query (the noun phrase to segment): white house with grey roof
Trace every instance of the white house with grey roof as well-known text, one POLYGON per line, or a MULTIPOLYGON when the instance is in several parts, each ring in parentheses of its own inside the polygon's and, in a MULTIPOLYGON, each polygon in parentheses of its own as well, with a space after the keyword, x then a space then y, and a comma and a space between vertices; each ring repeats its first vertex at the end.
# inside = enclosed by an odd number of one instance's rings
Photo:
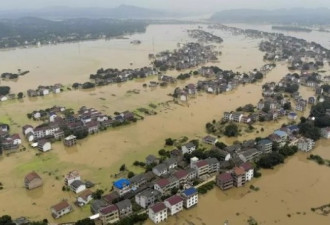
POLYGON ((73 192, 78 193, 82 192, 82 191, 86 190, 86 185, 80 180, 76 180, 74 181, 70 184, 70 188, 73 192))
POLYGON ((160 164, 156 166, 152 169, 152 171, 155 175, 160 176, 168 174, 169 171, 167 165, 163 163, 161 164, 160 164))
POLYGON ((159 191, 149 188, 136 195, 135 196, 135 202, 143 208, 147 208, 151 205, 153 205, 156 201, 160 199, 161 195, 161 194, 159 191))
POLYGON ((196 150, 196 145, 192 142, 188 142, 188 143, 182 146, 181 148, 182 154, 186 154, 186 153, 190 154, 194 151, 196 150))
POLYGON ((117 207, 119 211, 119 215, 120 217, 121 218, 131 215, 133 211, 132 209, 132 205, 130 200, 126 199, 124 200, 119 202, 115 204, 117 207))

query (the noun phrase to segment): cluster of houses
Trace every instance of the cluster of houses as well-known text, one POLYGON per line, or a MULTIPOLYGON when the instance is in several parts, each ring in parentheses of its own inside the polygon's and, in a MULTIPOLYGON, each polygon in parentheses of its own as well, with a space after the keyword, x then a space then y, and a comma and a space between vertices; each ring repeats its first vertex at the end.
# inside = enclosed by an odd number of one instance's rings
POLYGON ((223 39, 220 37, 205 31, 198 29, 195 29, 191 30, 187 30, 188 34, 190 37, 198 40, 198 42, 208 42, 219 43, 219 44, 223 42, 223 39))
POLYGON ((17 150, 21 144, 22 142, 21 138, 20 138, 19 134, 10 134, 10 126, 7 124, 2 124, 4 123, 0 124, 0 155, 5 151, 9 152, 10 151, 17 150))
POLYGON ((16 95, 12 93, 10 93, 6 95, 0 95, 0 102, 3 102, 8 100, 12 100, 16 98, 16 95))
POLYGON ((216 61, 219 54, 220 53, 214 50, 215 46, 207 45, 205 46, 198 43, 187 43, 180 48, 172 52, 168 51, 161 52, 155 55, 149 57, 154 58, 154 63, 153 61, 154 66, 163 70, 173 69, 182 70, 192 68, 206 63, 212 61, 216 61))
POLYGON ((30 89, 27 92, 28 97, 32 97, 43 96, 49 95, 51 93, 57 94, 63 91, 63 85, 59 83, 57 84, 56 84, 48 86, 41 86, 40 84, 36 90, 30 89))
POLYGON ((82 133, 88 134, 93 134, 98 132, 102 129, 107 127, 119 125, 125 122, 135 120, 134 114, 128 111, 116 115, 112 118, 104 114, 93 108, 81 107, 76 114, 70 113, 63 107, 55 106, 47 110, 37 111, 32 113, 32 118, 38 119, 42 117, 47 119, 47 123, 44 123, 36 127, 30 125, 26 125, 22 127, 23 134, 29 142, 31 142, 43 152, 51 150, 51 141, 56 140, 63 140, 65 146, 70 147, 76 144, 77 136, 82 133))
POLYGON ((112 83, 116 83, 125 82, 125 81, 134 79, 139 78, 144 78, 150 76, 159 74, 158 73, 158 72, 155 68, 151 67, 142 67, 144 68, 132 69, 125 69, 121 70, 109 68, 110 69, 99 69, 96 74, 91 74, 89 79, 94 80, 94 81, 97 86, 110 84, 112 83))
POLYGON ((196 95, 197 91, 203 91, 207 93, 214 94, 218 94, 236 89, 240 84, 250 83, 254 82, 262 77, 273 69, 274 65, 270 64, 266 64, 259 71, 255 70, 247 74, 245 73, 241 73, 225 70, 219 68, 211 67, 203 67, 198 70, 198 73, 202 76, 209 79, 205 80, 200 80, 195 84, 189 84, 183 88, 178 87, 174 90, 173 97, 180 99, 182 101, 187 101, 189 97, 192 97, 196 95))

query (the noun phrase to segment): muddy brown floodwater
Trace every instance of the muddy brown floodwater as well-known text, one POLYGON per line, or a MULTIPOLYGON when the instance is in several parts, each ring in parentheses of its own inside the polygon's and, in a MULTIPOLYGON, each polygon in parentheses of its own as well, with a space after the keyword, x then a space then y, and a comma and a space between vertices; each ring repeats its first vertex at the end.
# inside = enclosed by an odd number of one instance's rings
MULTIPOLYGON (((184 136, 198 138, 205 135, 204 127, 208 121, 221 119, 223 112, 234 110, 238 107, 249 103, 256 104, 261 97, 261 85, 266 82, 279 80, 288 72, 285 65, 278 65, 262 82, 240 86, 237 90, 219 95, 200 94, 196 99, 190 100, 188 105, 184 106, 171 103, 167 106, 160 106, 157 110, 158 114, 154 116, 147 116, 144 120, 128 126, 112 129, 89 137, 72 148, 66 148, 60 143, 54 144, 52 152, 36 157, 36 150, 28 147, 26 151, 6 156, 0 158, 0 180, 4 185, 4 189, 0 191, 0 214, 9 214, 14 217, 26 216, 34 220, 47 218, 51 221, 49 207, 65 197, 71 202, 75 201, 75 195, 71 192, 62 192, 63 176, 69 171, 75 169, 79 170, 83 178, 95 182, 97 187, 109 191, 112 182, 121 164, 125 163, 131 170, 138 172, 142 170, 131 166, 135 160, 143 161, 148 154, 155 153, 163 147, 164 141, 167 137, 178 138, 184 136), (23 187, 23 176, 32 170, 36 170, 44 180, 44 187, 31 191, 26 191, 23 187)), ((202 197, 197 208, 180 213, 178 217, 169 219, 168 224, 187 224, 189 220, 196 224, 221 224, 226 218, 233 224, 242 224, 248 216, 252 216, 263 224, 285 224, 291 221, 296 222, 291 224, 303 224, 308 221, 318 221, 323 225, 326 217, 319 217, 310 212, 309 208, 328 203, 324 196, 329 193, 329 179, 325 179, 330 169, 305 160, 307 155, 300 154, 275 170, 263 172, 262 178, 252 181, 254 185, 260 187, 260 191, 248 193, 248 188, 234 189, 224 193, 216 189, 202 197), (291 218, 286 217, 288 213, 292 214, 291 218)), ((58 82, 69 84, 75 81, 84 81, 100 67, 111 67, 126 68, 132 61, 134 67, 146 66, 150 63, 146 56, 149 52, 175 48, 177 43, 189 40, 184 30, 196 27, 192 25, 150 25, 145 34, 137 34, 128 38, 141 40, 142 44, 138 46, 130 45, 130 40, 120 40, 85 42, 78 44, 68 44, 31 49, 24 49, 0 52, 1 61, 0 67, 4 70, 30 69, 31 73, 15 82, 3 82, 12 86, 13 92, 36 87, 40 84, 50 84, 58 82)), ((198 78, 193 78, 165 88, 143 89, 141 84, 157 79, 153 77, 143 80, 137 80, 117 85, 111 85, 87 91, 67 91, 58 95, 32 99, 25 98, 21 101, 0 103, 0 121, 9 122, 13 131, 21 132, 21 126, 29 123, 38 124, 27 119, 26 114, 34 110, 59 105, 77 109, 81 106, 93 107, 111 115, 114 111, 133 110, 137 108, 172 100, 168 95, 175 87, 197 82, 198 78), (128 94, 128 90, 139 89, 141 94, 128 94)), ((246 39, 240 36, 234 37, 216 30, 226 41, 218 47, 223 53, 217 65, 224 69, 247 71, 263 66, 262 55, 257 48, 258 41, 246 39)), ((81 209, 75 208, 74 212, 56 221, 58 222, 73 221, 90 215, 88 206, 81 209)), ((327 142, 323 141, 315 151, 330 159, 330 155, 326 150, 327 142)), ((269 123, 264 126, 264 136, 279 127, 281 123, 269 123)), ((305 88, 301 92, 306 97, 313 94, 312 90, 305 88)), ((255 137, 253 133, 237 138, 241 140, 255 137)), ((228 144, 238 139, 224 139, 228 144)), ((178 75, 176 71, 169 71, 170 75, 178 75)))

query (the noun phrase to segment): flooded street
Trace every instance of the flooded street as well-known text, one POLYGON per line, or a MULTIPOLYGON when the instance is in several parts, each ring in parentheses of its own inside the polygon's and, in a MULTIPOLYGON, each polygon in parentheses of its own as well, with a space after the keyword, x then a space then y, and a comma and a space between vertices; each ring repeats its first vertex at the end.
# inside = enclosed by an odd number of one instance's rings
MULTIPOLYGON (((142 170, 131 166, 135 160, 143 161, 149 153, 155 154, 163 147, 165 138, 178 138, 185 136, 192 138, 199 138, 207 134, 204 129, 206 123, 214 119, 220 120, 224 112, 234 110, 238 107, 250 103, 255 105, 261 97, 261 87, 263 83, 272 81, 277 82, 288 72, 285 64, 276 66, 262 82, 240 86, 237 90, 219 95, 211 95, 203 93, 192 99, 184 106, 172 103, 156 107, 157 115, 149 116, 135 124, 108 130, 91 136, 79 142, 77 146, 70 148, 65 148, 62 143, 55 143, 51 152, 36 157, 36 150, 28 147, 26 151, 7 156, 0 157, 0 180, 4 185, 4 189, 0 191, 0 202, 7 202, 0 205, 0 214, 9 214, 15 217, 27 215, 33 220, 46 218, 52 221, 49 208, 60 199, 66 198, 71 202, 75 202, 75 195, 71 192, 62 192, 63 176, 69 171, 75 169, 79 170, 83 178, 95 182, 97 187, 109 192, 112 182, 121 165, 125 164, 130 169, 137 172, 142 170), (32 191, 26 191, 23 187, 23 176, 34 169, 42 176, 44 183, 43 187, 32 191)), ((244 224, 248 217, 252 216, 261 224, 310 224, 314 221, 326 225, 329 218, 319 216, 311 212, 309 208, 329 203, 324 196, 329 195, 330 181, 328 174, 330 169, 306 160, 307 155, 299 154, 290 159, 283 165, 272 171, 263 171, 263 176, 250 183, 261 188, 259 192, 251 192, 248 187, 222 192, 217 188, 201 198, 198 206, 191 210, 180 213, 178 218, 170 218, 166 224, 189 224, 189 220, 196 224, 221 224, 227 219, 233 224, 244 224)), ((35 88, 40 84, 51 84, 60 82, 66 85, 78 81, 87 81, 90 73, 94 73, 100 67, 128 68, 132 62, 132 68, 149 66, 148 53, 177 48, 177 43, 189 40, 185 30, 198 27, 195 25, 150 25, 145 34, 136 34, 126 39, 77 43, 0 52, 0 68, 7 72, 14 72, 19 68, 32 71, 15 82, 1 81, 1 85, 11 85, 13 92, 35 88), (136 46, 128 43, 135 39, 141 40, 143 44, 136 46)), ((60 94, 19 101, 0 103, 0 121, 9 121, 13 131, 21 133, 21 125, 37 123, 27 119, 26 114, 38 109, 43 109, 56 105, 65 106, 76 110, 82 106, 93 107, 110 115, 117 111, 134 110, 140 107, 146 107, 151 103, 157 104, 173 100, 169 95, 176 86, 182 87, 190 83, 196 83, 202 77, 193 77, 186 81, 180 81, 175 85, 162 88, 143 88, 142 85, 158 78, 153 77, 141 80, 135 80, 120 84, 115 84, 86 91, 66 91, 60 94), (132 89, 140 89, 140 94, 128 93, 132 89)), ((218 63, 213 64, 225 69, 248 72, 265 64, 262 59, 263 54, 257 48, 258 40, 250 40, 240 36, 233 37, 219 31, 213 31, 224 39, 224 43, 218 46, 222 53, 218 63)), ((88 206, 81 209, 75 208, 74 212, 56 221, 58 222, 73 221, 91 215, 88 206)), ((315 152, 330 160, 330 155, 327 141, 321 141, 315 152)), ((264 137, 282 124, 275 123, 264 125, 265 131, 259 135, 264 137)), ((228 143, 255 137, 255 132, 235 139, 222 140, 228 143)), ((305 98, 313 94, 311 89, 304 88, 300 91, 305 98)), ((168 74, 175 76, 180 73, 171 70, 168 74)))

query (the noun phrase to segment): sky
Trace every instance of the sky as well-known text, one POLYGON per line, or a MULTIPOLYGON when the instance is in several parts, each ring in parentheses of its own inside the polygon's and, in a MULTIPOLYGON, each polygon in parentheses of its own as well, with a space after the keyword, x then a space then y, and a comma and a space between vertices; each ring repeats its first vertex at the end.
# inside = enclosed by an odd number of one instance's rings
POLYGON ((81 7, 108 7, 110 8, 118 6, 122 4, 132 5, 149 8, 160 9, 171 11, 179 11, 188 10, 192 12, 202 11, 205 12, 212 12, 220 10, 229 9, 245 8, 264 9, 292 8, 294 7, 321 8, 325 7, 330 8, 330 0, 0 0, 1 10, 24 9, 31 9, 58 6, 81 7))

